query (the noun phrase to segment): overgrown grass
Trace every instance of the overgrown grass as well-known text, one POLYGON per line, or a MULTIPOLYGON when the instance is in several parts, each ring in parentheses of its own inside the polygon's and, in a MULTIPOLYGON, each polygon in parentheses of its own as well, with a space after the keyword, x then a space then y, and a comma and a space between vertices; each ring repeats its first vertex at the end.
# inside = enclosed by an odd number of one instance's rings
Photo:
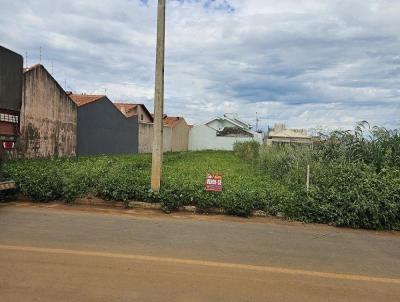
POLYGON ((85 157, 70 159, 51 159, 17 160, 8 162, 5 167, 6 173, 16 181, 21 192, 34 200, 45 201, 59 199, 71 202, 80 197, 91 193, 110 201, 123 201, 127 203, 131 200, 136 200, 152 202, 161 202, 165 211, 172 211, 183 205, 196 205, 201 210, 207 212, 210 208, 219 207, 232 215, 247 216, 254 210, 259 209, 275 215, 279 209, 278 204, 290 200, 293 196, 285 186, 258 171, 254 171, 253 167, 230 152, 204 151, 206 152, 170 153, 164 156, 164 165, 162 189, 159 193, 151 192, 150 187, 150 177, 151 157, 147 155, 85 157), (223 183, 224 189, 222 193, 205 192, 204 187, 206 175, 213 172, 222 173, 224 178, 223 183))
POLYGON ((160 202, 166 212, 173 211, 183 205, 195 205, 202 211, 206 212, 215 207, 221 208, 231 215, 249 216, 253 210, 262 210, 271 215, 280 213, 289 219, 307 222, 317 222, 357 228, 380 229, 400 229, 400 140, 398 131, 392 131, 362 123, 353 132, 347 131, 333 133, 313 148, 291 147, 265 147, 253 142, 244 143, 235 145, 235 152, 213 151, 178 153, 165 153, 162 189, 158 194, 150 190, 150 177, 151 159, 150 155, 109 156, 51 159, 19 160, 7 162, 4 168, 6 175, 14 179, 22 193, 36 201, 62 200, 71 202, 90 193, 110 201, 123 201, 128 205, 130 199, 151 202, 160 202), (212 172, 223 173, 223 193, 205 192, 204 187, 206 175, 212 172), (306 168, 309 164, 311 168, 310 190, 306 191, 306 168))
POLYGON ((286 186, 296 197, 289 203, 284 203, 282 211, 288 218, 309 222, 320 222, 357 228, 380 229, 400 229, 400 141, 399 132, 395 130, 388 130, 381 127, 369 127, 368 123, 364 122, 356 126, 355 131, 337 131, 326 137, 313 148, 297 146, 285 146, 261 147, 256 156, 249 158, 249 154, 254 154, 254 146, 250 143, 241 144, 235 148, 236 155, 247 161, 264 174, 286 186), (310 191, 306 192, 306 177, 307 165, 310 166, 311 174, 310 191))

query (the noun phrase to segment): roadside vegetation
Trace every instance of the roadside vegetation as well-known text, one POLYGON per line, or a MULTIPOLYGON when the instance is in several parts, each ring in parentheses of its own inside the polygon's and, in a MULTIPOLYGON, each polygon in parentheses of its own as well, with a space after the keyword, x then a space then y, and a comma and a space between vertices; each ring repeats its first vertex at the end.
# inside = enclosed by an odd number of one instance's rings
POLYGON ((369 124, 361 123, 355 131, 336 132, 322 139, 321 143, 311 148, 303 147, 268 147, 253 143, 236 144, 234 152, 210 151, 165 154, 162 190, 157 194, 150 190, 151 155, 109 156, 26 160, 22 159, 7 162, 4 168, 5 174, 16 181, 19 191, 35 201, 63 200, 69 202, 91 194, 110 201, 123 201, 128 206, 130 200, 153 202, 160 202, 165 212, 171 212, 184 205, 195 205, 200 211, 207 212, 214 208, 220 208, 230 215, 249 216, 254 210, 260 210, 269 215, 278 215, 297 221, 327 223, 339 226, 374 229, 400 229, 400 137, 399 132, 377 127, 369 128, 369 124), (223 193, 205 192, 204 186, 207 173, 223 174, 223 193), (311 172, 309 192, 306 189, 306 174, 308 164, 311 172))
POLYGON ((281 204, 279 211, 283 212, 287 218, 308 222, 318 222, 357 228, 380 229, 400 229, 400 133, 380 127, 370 127, 367 122, 358 124, 355 131, 338 131, 322 138, 321 142, 312 148, 284 146, 264 147, 254 143, 237 144, 234 152, 241 158, 253 164, 261 173, 286 186, 295 197, 288 203, 281 204), (310 168, 310 184, 309 191, 306 190, 306 178, 307 164, 310 168))
POLYGON ((242 216, 249 216, 254 209, 262 209, 272 214, 276 214, 275 203, 284 198, 290 198, 290 193, 285 186, 258 171, 254 171, 253 166, 245 162, 232 152, 214 151, 202 152, 168 153, 164 155, 164 167, 162 189, 159 193, 155 193, 150 190, 151 155, 107 156, 50 159, 18 160, 8 162, 5 167, 5 172, 15 180, 21 193, 36 201, 63 200, 67 202, 72 202, 77 198, 92 194, 110 201, 123 201, 128 205, 130 200, 136 200, 150 202, 160 202, 164 210, 168 212, 173 211, 184 205, 196 205, 200 211, 208 212, 211 208, 222 208, 226 213, 242 216), (207 173, 220 172, 224 177, 223 183, 224 189, 222 193, 205 192, 205 181, 207 173))

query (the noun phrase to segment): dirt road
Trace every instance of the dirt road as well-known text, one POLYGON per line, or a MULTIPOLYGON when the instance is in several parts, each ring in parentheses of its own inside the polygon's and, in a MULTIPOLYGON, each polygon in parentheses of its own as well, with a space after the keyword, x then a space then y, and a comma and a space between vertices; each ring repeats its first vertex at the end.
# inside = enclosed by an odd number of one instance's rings
POLYGON ((0 301, 380 301, 400 301, 400 236, 396 234, 345 230, 325 226, 263 223, 262 220, 214 219, 192 216, 171 216, 96 214, 81 211, 11 206, 1 206, 0 211, 0 301))

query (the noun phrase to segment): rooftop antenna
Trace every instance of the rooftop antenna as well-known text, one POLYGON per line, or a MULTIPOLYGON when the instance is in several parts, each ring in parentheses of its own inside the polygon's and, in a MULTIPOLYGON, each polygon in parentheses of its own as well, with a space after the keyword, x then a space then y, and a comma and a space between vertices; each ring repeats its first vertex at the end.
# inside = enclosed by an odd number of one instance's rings
POLYGON ((104 95, 107 95, 107 88, 104 87, 103 90, 104 88, 104 95))
POLYGON ((67 80, 65 78, 64 83, 65 90, 67 90, 67 80))
POLYGON ((42 48, 40 45, 39 54, 39 64, 41 64, 42 58, 42 48))
POLYGON ((54 72, 53 61, 51 61, 51 74, 54 75, 54 72))
POLYGON ((27 67, 28 69, 28 51, 26 51, 25 56, 26 69, 27 67))

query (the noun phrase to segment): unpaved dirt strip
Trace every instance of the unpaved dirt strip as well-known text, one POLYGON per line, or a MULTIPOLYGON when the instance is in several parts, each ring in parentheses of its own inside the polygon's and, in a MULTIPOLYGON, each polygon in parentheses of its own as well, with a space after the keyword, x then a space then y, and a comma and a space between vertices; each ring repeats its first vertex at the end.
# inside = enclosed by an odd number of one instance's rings
POLYGON ((376 277, 357 275, 332 273, 283 268, 266 266, 261 266, 207 261, 174 258, 149 256, 141 255, 101 252, 61 249, 47 248, 28 246, 0 245, 1 250, 45 253, 67 255, 112 258, 129 260, 155 262, 169 263, 176 264, 196 266, 242 270, 284 274, 303 276, 324 278, 342 280, 385 283, 390 284, 396 284, 400 285, 400 279, 376 277))

